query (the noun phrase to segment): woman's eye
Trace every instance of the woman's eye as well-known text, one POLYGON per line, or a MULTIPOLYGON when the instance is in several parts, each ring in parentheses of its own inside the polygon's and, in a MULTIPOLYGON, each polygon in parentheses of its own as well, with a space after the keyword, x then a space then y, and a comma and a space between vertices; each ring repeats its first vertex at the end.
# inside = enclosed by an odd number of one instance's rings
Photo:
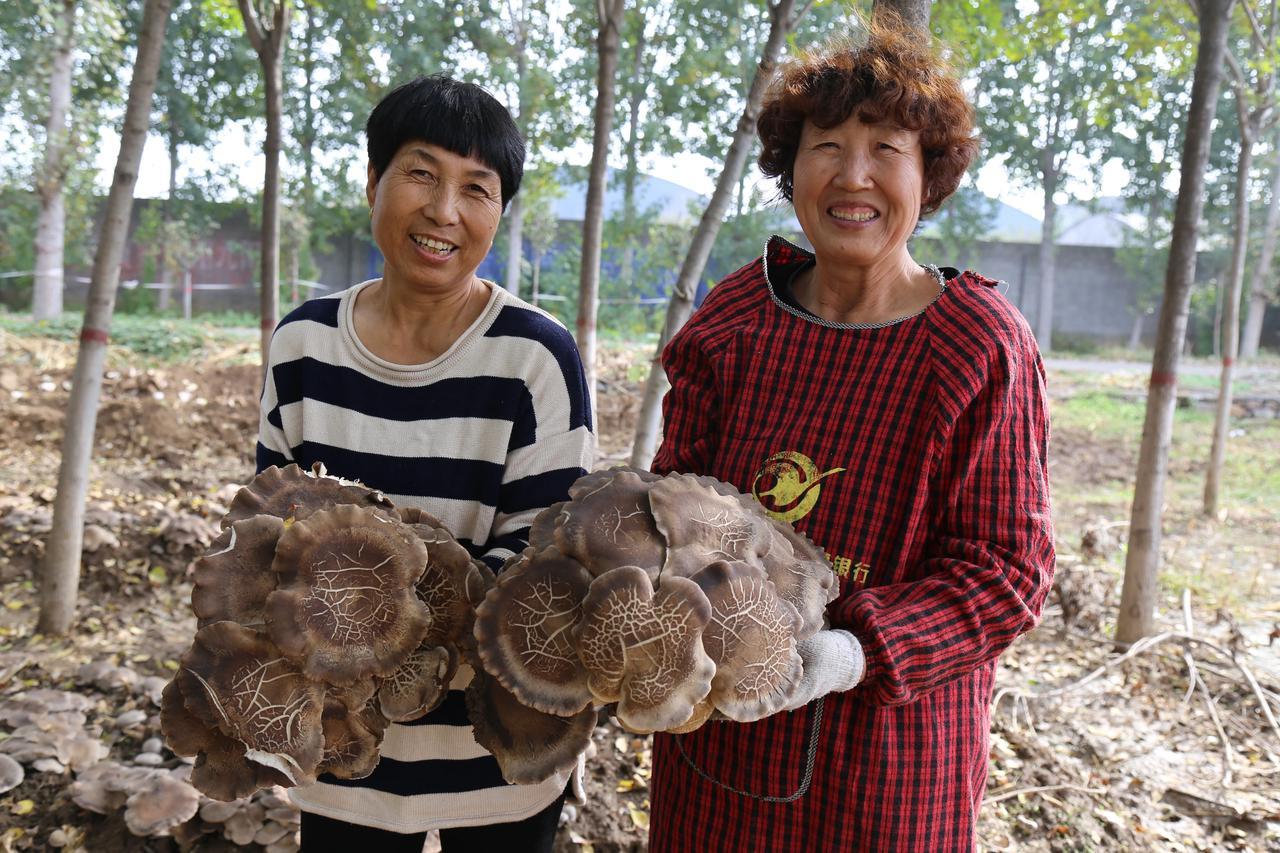
POLYGON ((894 146, 888 143, 882 142, 877 145, 880 150, 885 150, 892 151, 896 152, 898 149, 894 146))

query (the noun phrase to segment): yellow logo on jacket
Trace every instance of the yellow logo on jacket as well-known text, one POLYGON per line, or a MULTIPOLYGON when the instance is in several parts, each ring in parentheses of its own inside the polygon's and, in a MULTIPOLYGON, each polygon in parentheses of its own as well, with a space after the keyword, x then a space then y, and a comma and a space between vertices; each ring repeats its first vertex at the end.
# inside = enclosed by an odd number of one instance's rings
POLYGON ((796 451, 783 451, 766 459, 753 479, 751 492, 773 518, 789 523, 793 523, 807 516, 817 504, 820 496, 821 482, 828 477, 847 470, 841 466, 819 473, 817 465, 808 457, 796 451))

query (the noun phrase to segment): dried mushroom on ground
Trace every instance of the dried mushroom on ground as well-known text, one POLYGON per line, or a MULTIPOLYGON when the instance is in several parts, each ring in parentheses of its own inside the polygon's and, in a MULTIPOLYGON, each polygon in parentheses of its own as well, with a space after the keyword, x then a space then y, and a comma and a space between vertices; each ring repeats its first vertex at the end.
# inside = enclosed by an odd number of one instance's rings
POLYGON ((236 800, 265 787, 309 784, 321 773, 356 779, 372 773, 387 723, 418 718, 439 705, 470 641, 475 606, 492 582, 492 573, 470 556, 437 519, 415 509, 398 509, 379 493, 348 481, 292 466, 267 469, 235 496, 218 537, 194 566, 192 603, 199 629, 175 677, 162 694, 162 727, 171 748, 179 755, 196 756, 191 783, 215 800, 236 800))
POLYGON ((710 477, 656 474, 623 468, 586 475, 570 488, 570 500, 541 512, 531 528, 530 547, 509 562, 476 612, 477 654, 486 672, 525 706, 569 719, 594 705, 612 705, 619 722, 636 732, 693 730, 717 712, 736 721, 752 721, 779 711, 790 698, 803 671, 795 643, 820 629, 824 609, 838 592, 824 552, 786 524, 775 520, 753 499, 710 477))

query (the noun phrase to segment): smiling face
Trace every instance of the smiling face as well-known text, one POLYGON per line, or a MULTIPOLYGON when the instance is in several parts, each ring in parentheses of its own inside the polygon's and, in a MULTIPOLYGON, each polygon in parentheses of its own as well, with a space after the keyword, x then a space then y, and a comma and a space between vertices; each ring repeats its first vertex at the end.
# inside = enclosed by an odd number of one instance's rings
POLYGON ((918 220, 923 193, 924 159, 918 133, 887 124, 866 124, 854 113, 842 123, 826 130, 805 121, 794 162, 793 207, 804 232, 812 244, 820 262, 870 269, 901 256, 918 220))
POLYGON ((468 285, 492 244, 502 212, 501 184, 497 173, 482 162, 422 141, 410 141, 400 147, 380 177, 368 170, 367 196, 371 209, 373 238, 385 258, 383 280, 391 287, 439 294, 468 285))

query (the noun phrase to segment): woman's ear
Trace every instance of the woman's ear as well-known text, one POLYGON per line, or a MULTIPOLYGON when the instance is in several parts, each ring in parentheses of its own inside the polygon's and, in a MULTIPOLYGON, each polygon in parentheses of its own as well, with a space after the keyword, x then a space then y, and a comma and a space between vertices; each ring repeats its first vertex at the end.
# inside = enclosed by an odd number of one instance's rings
POLYGON ((376 197, 376 192, 378 181, 378 176, 372 163, 369 163, 367 169, 366 195, 369 206, 372 210, 376 197))

